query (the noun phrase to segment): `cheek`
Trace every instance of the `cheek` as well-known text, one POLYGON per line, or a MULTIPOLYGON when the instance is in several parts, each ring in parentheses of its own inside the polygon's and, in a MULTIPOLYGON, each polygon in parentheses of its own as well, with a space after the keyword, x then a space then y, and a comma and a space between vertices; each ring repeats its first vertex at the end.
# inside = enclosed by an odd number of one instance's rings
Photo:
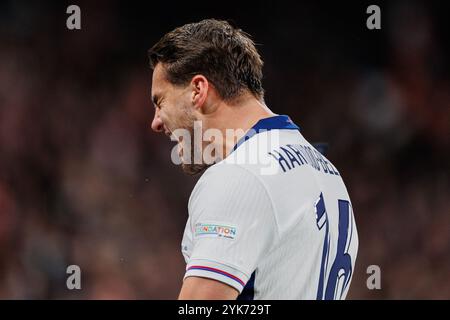
POLYGON ((168 108, 165 107, 161 109, 161 111, 160 116, 166 127, 171 131, 175 130, 176 128, 176 122, 173 122, 176 120, 176 116, 172 110, 168 108))
POLYGON ((162 107, 159 116, 161 120, 164 124, 165 128, 172 132, 176 130, 179 126, 177 122, 177 116, 175 112, 171 109, 165 106, 162 107))
POLYGON ((167 111, 167 120, 173 128, 171 129, 185 128, 189 128, 192 126, 191 123, 191 118, 188 111, 185 107, 181 106, 174 106, 174 107, 167 111))
POLYGON ((167 103, 166 103, 161 106, 161 107, 159 115, 161 119, 164 123, 165 125, 170 127, 170 124, 173 123, 174 119, 176 118, 175 109, 171 104, 167 103))

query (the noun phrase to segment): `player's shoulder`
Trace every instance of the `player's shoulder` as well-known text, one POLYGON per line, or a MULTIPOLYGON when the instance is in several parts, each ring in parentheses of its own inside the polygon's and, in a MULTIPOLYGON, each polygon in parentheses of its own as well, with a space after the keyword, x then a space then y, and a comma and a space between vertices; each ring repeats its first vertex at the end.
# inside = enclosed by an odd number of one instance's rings
POLYGON ((270 151, 275 150, 284 144, 294 143, 294 142, 299 140, 301 136, 297 130, 280 130, 274 129, 260 132, 249 139, 237 145, 233 151, 225 158, 223 162, 229 164, 234 164, 250 172, 257 177, 263 178, 267 175, 273 175, 280 172, 274 172, 275 161, 270 151))
POLYGON ((224 184, 234 184, 234 185, 248 181, 257 182, 258 180, 255 173, 243 164, 223 160, 206 169, 198 181, 194 189, 199 188, 203 186, 207 186, 209 188, 219 187, 219 188, 223 189, 224 184))
POLYGON ((254 195, 257 193, 265 192, 265 186, 261 180, 254 171, 250 170, 245 165, 234 163, 230 163, 226 161, 222 161, 207 168, 196 184, 191 194, 189 201, 189 208, 199 202, 222 201, 234 199, 238 194, 240 199, 246 199, 246 194, 249 194, 248 198, 250 198, 250 194, 254 195))
POLYGON ((300 137, 297 130, 269 130, 257 134, 235 147, 229 155, 221 161, 211 166, 206 170, 198 181, 191 194, 189 201, 189 206, 205 199, 226 198, 233 198, 237 190, 249 199, 260 194, 269 195, 271 189, 281 181, 283 174, 282 169, 279 165, 278 161, 271 155, 271 151, 287 143, 291 143, 298 140, 300 137), (281 177, 273 179, 277 175, 281 177))

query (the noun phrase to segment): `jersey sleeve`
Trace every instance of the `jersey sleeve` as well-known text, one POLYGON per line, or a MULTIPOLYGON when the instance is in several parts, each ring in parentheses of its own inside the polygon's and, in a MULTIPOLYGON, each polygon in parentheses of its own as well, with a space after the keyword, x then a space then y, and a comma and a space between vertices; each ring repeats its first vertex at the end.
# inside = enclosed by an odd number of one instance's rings
POLYGON ((277 228, 275 216, 271 200, 265 187, 256 175, 245 168, 232 164, 217 164, 206 171, 195 188, 189 202, 189 211, 193 238, 192 253, 187 264, 185 277, 195 276, 213 279, 228 284, 241 292, 262 258, 270 249, 277 234, 277 228))

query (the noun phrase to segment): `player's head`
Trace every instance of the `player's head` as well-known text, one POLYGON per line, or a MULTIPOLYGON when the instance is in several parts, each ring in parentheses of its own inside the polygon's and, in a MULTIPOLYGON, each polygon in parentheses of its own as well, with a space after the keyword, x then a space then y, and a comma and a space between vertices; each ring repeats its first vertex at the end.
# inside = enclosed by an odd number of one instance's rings
MULTIPOLYGON (((152 130, 170 135, 177 129, 193 130, 195 120, 203 121, 216 110, 218 105, 222 103, 230 103, 244 95, 251 95, 259 100, 263 100, 262 75, 262 69, 263 63, 257 51, 253 42, 245 32, 232 26, 228 22, 211 19, 207 19, 196 23, 187 24, 173 30, 162 37, 149 51, 150 64, 153 70, 152 87, 152 98, 155 105, 155 114, 152 124, 152 130)), ((183 161, 183 169, 189 173, 196 173, 202 170, 206 165, 193 165, 183 161)), ((191 148, 193 154, 194 144, 190 142, 191 148)), ((184 153, 186 149, 182 147, 184 153)))

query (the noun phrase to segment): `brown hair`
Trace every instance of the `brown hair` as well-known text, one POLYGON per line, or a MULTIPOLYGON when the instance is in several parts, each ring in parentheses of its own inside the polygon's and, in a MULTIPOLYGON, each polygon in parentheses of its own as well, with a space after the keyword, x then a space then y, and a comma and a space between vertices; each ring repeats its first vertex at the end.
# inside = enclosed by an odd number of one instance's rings
POLYGON ((196 23, 190 23, 177 28, 163 36, 148 52, 151 68, 155 67, 157 63, 161 62, 166 72, 167 80, 176 85, 186 85, 195 74, 202 74, 213 84, 223 100, 230 100, 238 96, 247 88, 257 99, 262 99, 264 94, 262 86, 262 70, 263 62, 249 35, 241 30, 234 27, 227 22, 213 19, 207 19, 196 23))

